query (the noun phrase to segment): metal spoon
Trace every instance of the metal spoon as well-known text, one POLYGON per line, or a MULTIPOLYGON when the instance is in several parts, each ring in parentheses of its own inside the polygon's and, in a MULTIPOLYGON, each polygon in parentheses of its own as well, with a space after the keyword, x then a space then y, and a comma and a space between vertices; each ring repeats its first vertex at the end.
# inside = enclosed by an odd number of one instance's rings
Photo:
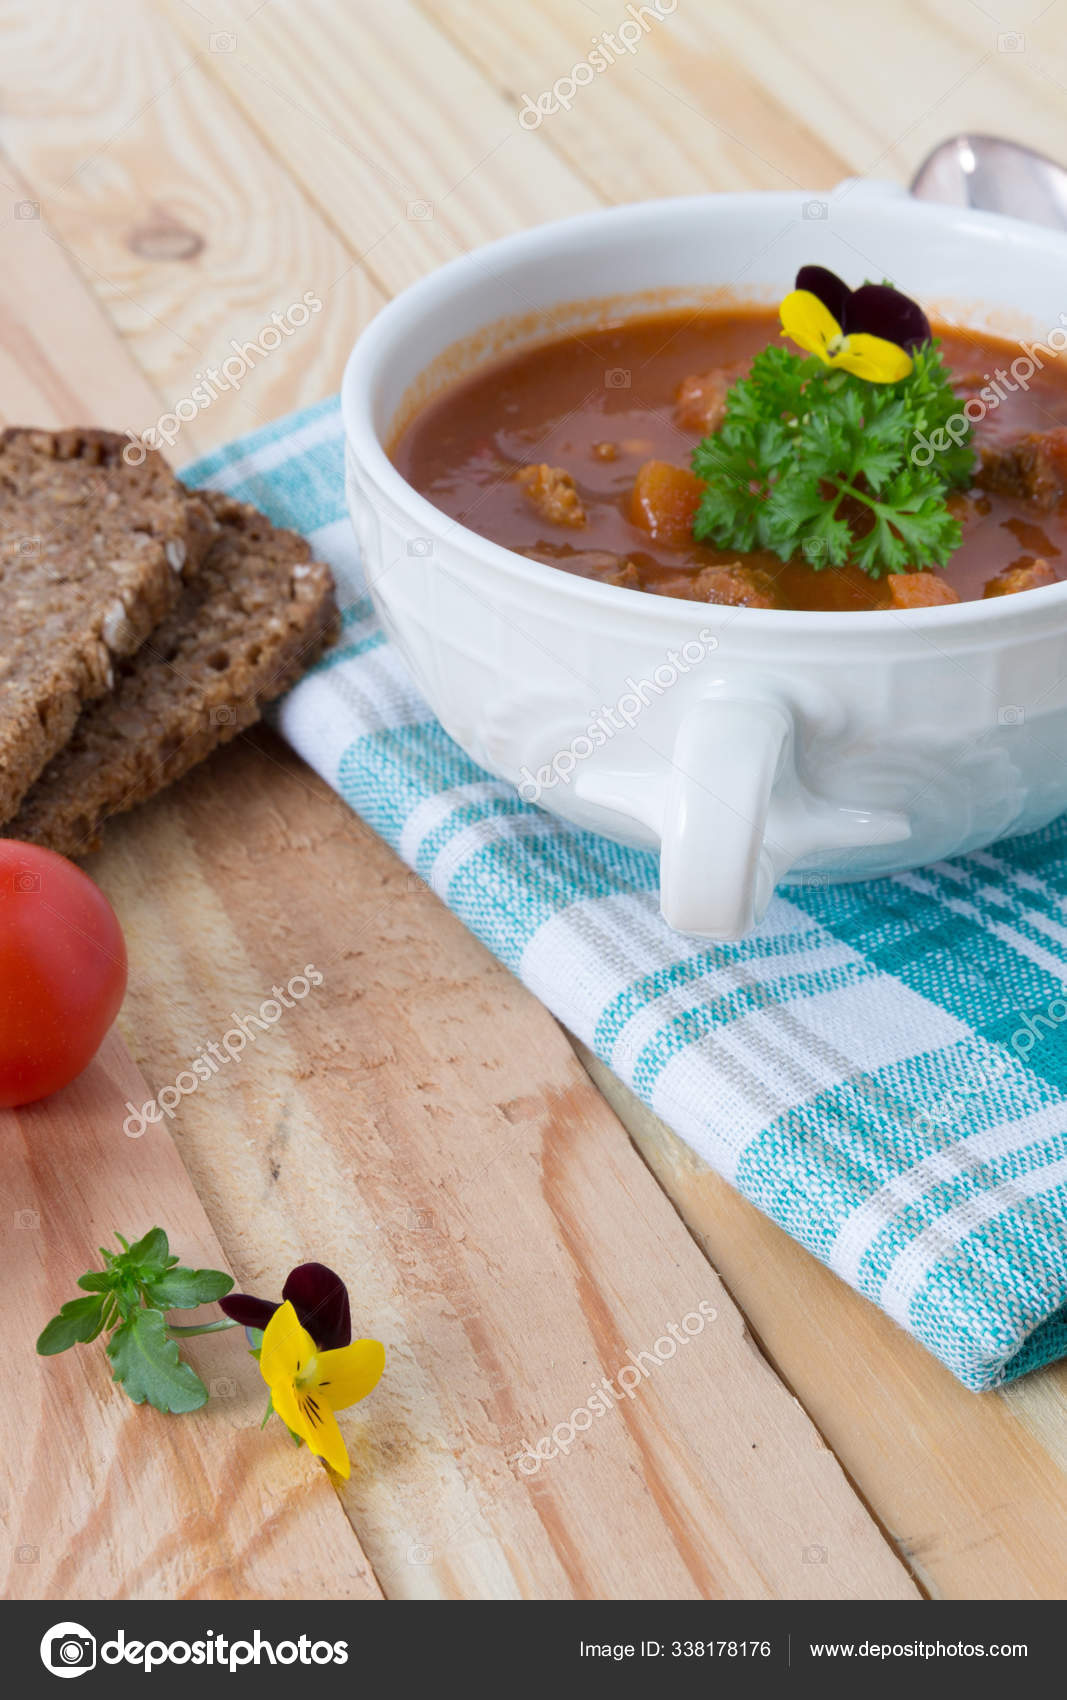
POLYGON ((1067 172, 1060 165, 1024 145, 989 136, 963 134, 942 143, 930 153, 919 168, 911 184, 911 193, 919 198, 1004 214, 1046 226, 1067 229, 1067 172))

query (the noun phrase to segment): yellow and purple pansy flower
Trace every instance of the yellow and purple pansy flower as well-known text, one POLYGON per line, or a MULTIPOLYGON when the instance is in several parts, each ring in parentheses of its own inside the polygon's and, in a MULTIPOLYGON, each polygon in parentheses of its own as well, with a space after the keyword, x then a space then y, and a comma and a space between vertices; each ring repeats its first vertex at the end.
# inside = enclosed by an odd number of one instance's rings
POLYGON ((909 375, 913 365, 913 350, 932 338, 929 322, 919 305, 889 284, 866 283, 854 291, 826 267, 807 265, 798 270, 793 291, 781 302, 780 315, 784 335, 829 367, 841 369, 874 383, 893 383, 909 375))
POLYGON ((356 1403, 372 1391, 384 1370, 385 1352, 380 1342, 369 1339, 352 1340, 348 1292, 340 1277, 321 1263, 306 1263, 294 1269, 285 1282, 281 1303, 233 1293, 218 1302, 227 1316, 249 1329, 263 1331, 258 1353, 261 1373, 270 1390, 272 1407, 293 1434, 344 1478, 350 1476, 349 1456, 334 1413, 356 1403))

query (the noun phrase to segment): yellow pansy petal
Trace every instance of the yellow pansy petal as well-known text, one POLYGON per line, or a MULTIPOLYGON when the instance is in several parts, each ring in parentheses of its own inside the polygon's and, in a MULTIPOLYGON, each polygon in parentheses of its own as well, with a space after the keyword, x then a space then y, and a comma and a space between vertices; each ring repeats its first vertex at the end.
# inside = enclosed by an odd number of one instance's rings
POLYGON ((326 1395, 312 1387, 298 1389, 289 1378, 284 1378, 271 1385, 273 1410, 291 1432, 301 1437, 314 1455, 324 1458, 338 1474, 347 1479, 350 1469, 346 1448, 334 1415, 326 1401, 326 1395))
POLYGON ((315 1384, 333 1409, 344 1409, 364 1398, 375 1386, 383 1373, 385 1358, 384 1345, 374 1340, 361 1338, 346 1347, 319 1353, 315 1384))
POLYGON ((831 356, 831 363, 871 382, 880 383, 896 382, 908 375, 913 368, 913 358, 908 352, 892 342, 867 333, 850 334, 841 352, 831 356))
POLYGON ((317 1394, 313 1387, 297 1393, 300 1410, 300 1422, 297 1432, 301 1433, 312 1453, 322 1458, 345 1480, 350 1476, 350 1465, 344 1441, 332 1410, 326 1402, 326 1394, 317 1394))
POLYGON ((781 302, 780 315, 783 330, 788 337, 800 347, 828 361, 827 346, 842 335, 841 326, 820 299, 808 290, 794 290, 781 302))
POLYGON ((271 1388, 271 1400, 274 1412, 291 1431, 299 1435, 306 1441, 310 1441, 310 1426, 301 1409, 296 1390, 292 1382, 286 1379, 273 1384, 271 1388))
POLYGON ((259 1363, 264 1380, 273 1387, 276 1382, 294 1380, 316 1354, 315 1343, 301 1325, 291 1302, 285 1301, 272 1316, 263 1334, 259 1363))

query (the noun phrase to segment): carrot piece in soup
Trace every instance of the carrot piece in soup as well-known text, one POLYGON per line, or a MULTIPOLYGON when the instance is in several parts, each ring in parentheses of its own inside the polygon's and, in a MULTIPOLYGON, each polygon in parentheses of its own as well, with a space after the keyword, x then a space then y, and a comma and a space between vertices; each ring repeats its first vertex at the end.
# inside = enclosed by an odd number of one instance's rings
POLYGON ((646 531, 655 539, 670 544, 682 544, 691 540, 693 521, 703 495, 704 483, 692 471, 663 461, 651 460, 644 463, 636 476, 631 498, 630 517, 633 523, 646 531))
POLYGON ((891 574, 887 582, 888 606, 892 608, 914 608, 957 603, 961 600, 958 594, 947 581, 931 570, 908 573, 891 574))

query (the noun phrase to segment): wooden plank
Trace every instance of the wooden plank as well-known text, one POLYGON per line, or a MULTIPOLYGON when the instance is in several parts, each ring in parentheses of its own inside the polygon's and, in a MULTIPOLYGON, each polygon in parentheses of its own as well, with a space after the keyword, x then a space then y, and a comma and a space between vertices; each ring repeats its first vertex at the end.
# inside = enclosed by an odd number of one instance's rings
MULTIPOLYGON (((300 182, 309 199, 335 221, 386 293, 393 293, 433 267, 497 235, 599 204, 597 197, 539 136, 517 124, 515 100, 500 93, 411 0, 336 6, 329 0, 304 0, 297 13, 277 4, 253 10, 241 0, 212 0, 210 29, 226 31, 235 44, 232 52, 208 54, 205 64, 300 182)), ((178 0, 158 0, 188 47, 203 50, 209 26, 201 15, 178 0)))
POLYGON ((116 337, 104 313, 87 292, 61 246, 54 241, 29 188, 8 159, 0 158, 0 190, 11 197, 9 215, 0 219, 0 418, 3 422, 53 426, 73 422, 103 426, 121 417, 155 417, 162 403, 149 382, 123 354, 116 360, 116 337))
POLYGON ((584 1063, 717 1270, 780 1376, 797 1391, 821 1432, 930 1593, 945 1598, 1063 1598, 1067 1588, 1067 1451, 1063 1440, 1067 1410, 1067 1364, 1061 1363, 995 1394, 971 1394, 927 1352, 787 1236, 703 1164, 584 1047, 577 1047, 584 1063))
MULTIPOLYGON (((803 187, 828 188, 852 173, 908 180, 933 145, 959 130, 989 131, 992 112, 996 130, 1058 156, 1064 154, 1063 103, 1067 67, 1055 16, 999 20, 984 6, 930 8, 917 0, 851 9, 844 24, 840 0, 815 0, 799 15, 791 0, 681 6, 645 31, 638 44, 576 91, 570 110, 550 114, 538 132, 610 201, 700 190, 803 187)), ((468 0, 421 0, 427 10, 500 87, 535 96, 588 57, 593 37, 627 18, 626 6, 589 11, 562 0, 539 0, 538 6, 497 8, 468 0)))
MULTIPOLYGON (((110 341, 89 335, 68 338, 69 359, 99 360, 88 413, 114 428, 140 430, 199 394, 213 397, 180 429, 171 454, 176 463, 336 390, 351 343, 383 299, 345 242, 309 202, 205 70, 206 39, 191 51, 156 13, 134 0, 111 0, 105 29, 96 8, 43 0, 38 5, 6 9, 0 21, 5 82, 20 93, 0 114, 0 138, 29 184, 24 196, 40 204, 40 220, 0 222, 5 258, 28 252, 33 236, 49 236, 72 257, 157 393, 138 396, 116 389, 102 361, 110 341), (303 327, 287 328, 286 311, 309 291, 323 304, 303 327), (242 374, 231 345, 258 344, 267 328, 266 347, 252 347, 242 374), (209 369, 222 370, 222 380, 202 381, 209 369), (281 334, 271 322, 274 312, 284 320, 281 334)), ((27 273, 7 292, 25 301, 27 273)), ((92 302, 81 303, 79 323, 92 316, 92 302)))
MULTIPOLYGON (((814 128, 842 151, 854 172, 908 181, 926 152, 956 132, 992 130, 1060 156, 1064 151, 1063 101, 1067 70, 1058 20, 1038 8, 1028 15, 972 4, 956 7, 929 7, 920 0, 904 0, 850 12, 846 29, 836 0, 814 0, 799 26, 787 0, 747 0, 730 8, 731 41, 739 57, 785 111, 809 114, 814 128)), ((690 22, 696 32, 702 31, 702 9, 692 8, 690 22)))
POLYGON ((385 1340, 390 1359, 343 1500, 386 1593, 402 1597, 913 1597, 915 1587, 813 1427, 748 1338, 742 1319, 549 1016, 355 816, 266 732, 232 745, 167 796, 116 825, 94 869, 127 923, 134 957, 124 1027, 154 1089, 175 1077, 204 1046, 311 964, 324 983, 182 1104, 173 1133, 220 1236, 253 1290, 275 1291, 291 1262, 318 1256, 350 1281, 357 1328, 385 1340), (639 1389, 585 1420, 591 1390, 695 1316, 702 1300, 718 1315, 648 1370, 639 1389), (568 1451, 526 1475, 516 1460, 576 1411, 581 1431, 568 1451))
MULTIPOLYGON (((646 13, 644 32, 627 17, 626 6, 594 12, 558 0, 527 7, 494 8, 469 0, 421 0, 425 10, 475 60, 494 84, 510 92, 515 115, 543 96, 552 96, 552 109, 543 112, 539 135, 610 202, 729 189, 784 189, 833 183, 845 174, 844 158, 811 120, 810 108, 788 107, 767 83, 767 62, 749 66, 736 50, 737 20, 733 8, 679 6, 657 22, 646 13), (591 64, 592 72, 580 68, 578 88, 568 87, 575 67, 591 64), (630 22, 624 45, 617 32, 624 22, 630 22)), ((788 58, 791 47, 771 44, 770 59, 788 58)))
MULTIPOLYGON (((128 1102, 144 1103, 148 1090, 117 1036, 112 1036, 91 1068, 70 1088, 39 1105, 0 1113, 0 1275, 6 1295, 5 1342, 12 1371, 0 1388, 0 1518, 4 1531, 4 1598, 377 1598, 377 1585, 322 1467, 290 1444, 279 1426, 260 1432, 265 1387, 239 1331, 188 1341, 185 1352, 214 1394, 202 1411, 175 1417, 133 1405, 112 1382, 102 1340, 48 1361, 34 1358, 35 1335, 66 1299, 77 1295, 76 1277, 99 1262, 95 1247, 113 1242, 116 1228, 132 1238, 156 1224, 166 1227, 174 1250, 193 1266, 226 1268, 226 1260, 165 1127, 156 1125, 134 1140, 123 1132, 128 1102)), ((181 1316, 209 1321, 216 1309, 181 1316)), ((358 1433, 372 1418, 347 1425, 358 1433)))

